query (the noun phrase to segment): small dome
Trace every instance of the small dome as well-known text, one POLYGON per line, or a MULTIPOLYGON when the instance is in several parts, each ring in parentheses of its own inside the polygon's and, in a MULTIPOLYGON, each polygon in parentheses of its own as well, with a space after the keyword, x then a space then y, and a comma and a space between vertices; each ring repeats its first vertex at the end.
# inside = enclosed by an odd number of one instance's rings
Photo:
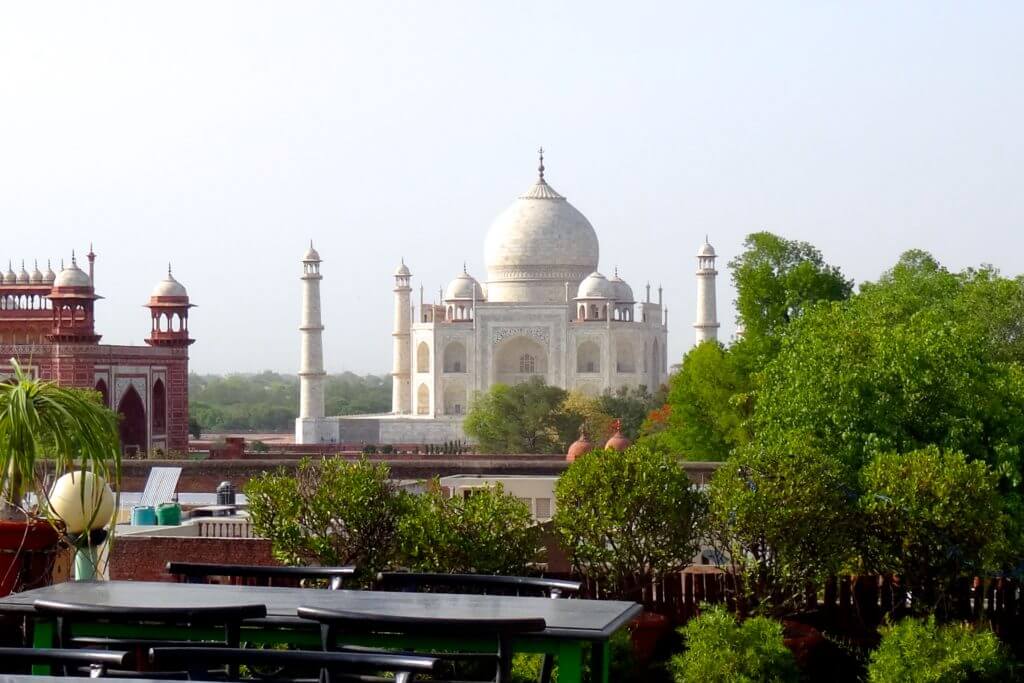
POLYGON ((31 278, 25 267, 24 261, 22 261, 21 269, 18 275, 17 280, 18 284, 28 284, 31 282, 31 278))
POLYGON ((151 298, 175 297, 186 298, 188 297, 187 291, 185 287, 173 277, 171 270, 169 265, 167 276, 155 286, 151 293, 151 298))
POLYGON ((605 444, 605 449, 620 452, 624 451, 631 445, 631 441, 621 432, 621 421, 616 419, 613 424, 614 433, 605 444))
POLYGON ((44 281, 48 284, 53 284, 56 278, 56 275, 52 269, 50 262, 48 260, 47 265, 47 270, 44 276, 44 281))
POLYGON ((3 284, 16 284, 17 280, 17 277, 11 267, 10 260, 7 271, 7 272, 3 274, 3 284))
POLYGON ((697 254, 698 257, 712 257, 717 256, 714 249, 707 240, 707 237, 704 242, 701 246, 697 254))
POLYGON ((580 436, 569 448, 566 457, 566 461, 571 463, 594 449, 595 445, 589 438, 585 431, 581 430, 580 436))
POLYGON ((467 273, 464 267, 464 271, 449 283, 444 292, 444 301, 459 300, 470 300, 483 301, 484 297, 482 289, 478 281, 467 273))
POLYGON ((303 261, 315 261, 319 262, 321 260, 319 253, 315 249, 311 240, 308 250, 304 253, 303 261))
POLYGON ((411 273, 409 269, 404 262, 404 258, 400 265, 396 270, 394 274, 395 277, 410 277, 411 273))
POLYGON ((44 278, 43 273, 39 270, 38 266, 38 262, 35 262, 33 271, 30 275, 30 282, 33 284, 41 284, 44 282, 44 278))
POLYGON ((615 273, 609 281, 614 287, 615 294, 614 298, 616 302, 625 303, 634 303, 635 301, 632 289, 618 274, 617 268, 615 273))
POLYGON ((73 258, 71 266, 63 269, 56 277, 54 283, 54 287, 91 287, 91 283, 87 274, 80 269, 73 258))
POLYGON ((589 275, 580 283, 576 299, 604 299, 615 300, 615 287, 606 277, 599 272, 595 271, 589 275))

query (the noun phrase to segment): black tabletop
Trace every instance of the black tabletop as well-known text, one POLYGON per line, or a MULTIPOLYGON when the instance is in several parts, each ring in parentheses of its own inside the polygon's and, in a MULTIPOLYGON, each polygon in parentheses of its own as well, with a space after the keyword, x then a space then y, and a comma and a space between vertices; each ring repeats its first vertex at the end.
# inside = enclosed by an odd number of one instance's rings
POLYGON ((641 612, 641 607, 633 602, 532 597, 338 590, 130 581, 66 582, 0 598, 0 613, 32 612, 32 603, 39 598, 98 605, 149 607, 187 606, 224 606, 258 603, 267 606, 267 623, 300 623, 295 609, 305 606, 402 616, 442 616, 454 618, 543 618, 548 626, 543 636, 581 640, 604 640, 641 612))

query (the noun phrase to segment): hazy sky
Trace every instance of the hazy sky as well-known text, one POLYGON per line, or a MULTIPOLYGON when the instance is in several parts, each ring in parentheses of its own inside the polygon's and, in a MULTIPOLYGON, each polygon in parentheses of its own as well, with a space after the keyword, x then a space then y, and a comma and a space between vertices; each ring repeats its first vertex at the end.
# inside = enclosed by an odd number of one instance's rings
POLYGON ((951 268, 989 261, 1011 275, 1024 271, 1024 2, 754 2, 284 2, 46 3, 17 1, 0 3, 0 259, 57 259, 94 242, 97 253, 98 328, 107 343, 140 343, 150 328, 144 302, 170 262, 192 296, 192 368, 199 372, 297 369, 300 259, 310 237, 324 258, 325 361, 329 371, 389 372, 392 273, 402 256, 430 294, 462 270, 483 278, 483 238, 492 219, 534 180, 538 144, 547 148, 547 180, 590 219, 601 241, 601 269, 608 274, 617 266, 639 295, 645 282, 663 283, 670 314, 670 356, 676 362, 693 343, 695 252, 706 232, 722 258, 719 301, 724 337, 733 333, 732 294, 726 266, 748 232, 763 229, 812 242, 856 281, 874 278, 909 247, 927 248, 951 268))

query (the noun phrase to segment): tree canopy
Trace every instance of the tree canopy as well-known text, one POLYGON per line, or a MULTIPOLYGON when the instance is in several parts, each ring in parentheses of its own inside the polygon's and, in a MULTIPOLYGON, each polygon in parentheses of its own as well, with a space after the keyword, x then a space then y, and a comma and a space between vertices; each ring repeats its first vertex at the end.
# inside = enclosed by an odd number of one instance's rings
POLYGON ((568 394, 563 389, 547 385, 539 378, 533 378, 529 381, 514 385, 495 384, 486 392, 478 394, 472 402, 464 423, 465 433, 477 443, 482 451, 498 453, 563 453, 575 437, 582 418, 561 409, 568 394))

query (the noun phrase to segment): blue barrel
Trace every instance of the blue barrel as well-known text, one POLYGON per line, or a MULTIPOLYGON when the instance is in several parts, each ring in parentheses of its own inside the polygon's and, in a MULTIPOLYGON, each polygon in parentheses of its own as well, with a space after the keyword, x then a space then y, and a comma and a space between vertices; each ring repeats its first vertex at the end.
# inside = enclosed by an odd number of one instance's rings
POLYGON ((151 506, 134 506, 132 509, 132 525, 138 526, 153 525, 157 525, 157 518, 155 509, 151 506))

